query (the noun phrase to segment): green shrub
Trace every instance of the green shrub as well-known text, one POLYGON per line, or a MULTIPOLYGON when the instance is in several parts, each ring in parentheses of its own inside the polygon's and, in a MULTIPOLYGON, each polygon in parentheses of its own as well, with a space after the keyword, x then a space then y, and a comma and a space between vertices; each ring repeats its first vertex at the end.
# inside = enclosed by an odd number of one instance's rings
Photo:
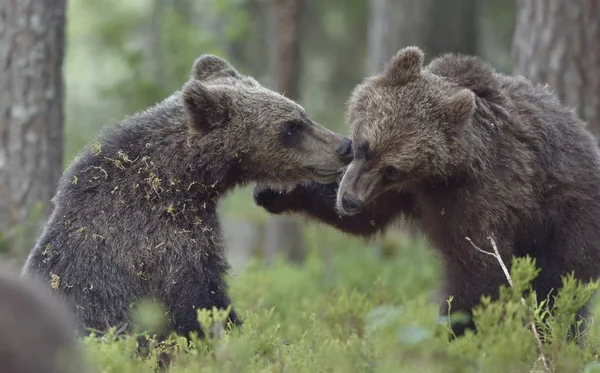
MULTIPOLYGON (((150 338, 151 353, 143 359, 136 351, 136 338, 110 334, 101 338, 89 337, 83 340, 90 362, 104 372, 154 372, 164 354, 171 356, 168 372, 499 372, 543 372, 538 343, 529 325, 536 323, 543 338, 543 351, 554 372, 600 371, 597 354, 599 330, 594 323, 581 341, 586 343, 581 347, 566 338, 575 310, 592 296, 597 284, 579 284, 571 275, 564 278, 564 290, 558 293, 555 308, 548 310, 546 301, 537 301, 528 284, 538 273, 534 261, 527 258, 514 260, 511 271, 513 287, 502 287, 499 300, 494 303, 487 297, 472 315, 479 333, 469 332, 451 342, 444 318, 438 317, 438 306, 430 297, 438 282, 439 265, 421 241, 399 243, 394 259, 380 259, 369 245, 312 225, 308 230, 308 241, 314 249, 303 266, 280 261, 268 267, 258 261, 252 262, 246 271, 232 280, 232 297, 244 320, 243 328, 200 340, 194 337, 189 343, 183 338, 174 336, 160 344, 150 338)), ((199 322, 208 330, 227 315, 204 310, 199 312, 199 322)), ((156 320, 151 314, 146 314, 145 320, 156 320)))

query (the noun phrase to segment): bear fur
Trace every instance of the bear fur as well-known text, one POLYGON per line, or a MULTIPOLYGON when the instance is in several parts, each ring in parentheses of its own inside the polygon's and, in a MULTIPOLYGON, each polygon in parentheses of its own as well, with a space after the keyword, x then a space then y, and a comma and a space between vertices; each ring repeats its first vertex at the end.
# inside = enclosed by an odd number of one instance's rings
MULTIPOLYGON (((447 297, 453 296, 452 311, 471 312, 483 295, 498 297, 500 286, 507 281, 496 258, 478 252, 466 238, 482 249, 492 250, 488 237, 494 237, 504 263, 510 266, 512 257, 532 256, 541 271, 532 284, 539 299, 545 299, 562 286, 561 277, 573 271, 576 278, 585 282, 597 279, 600 273, 600 155, 595 139, 572 110, 564 107, 550 91, 521 77, 505 76, 477 57, 449 54, 436 58, 422 69, 423 53, 417 47, 407 47, 399 52, 379 75, 368 78, 354 90, 349 102, 349 121, 354 157, 340 183, 334 182, 325 185, 302 183, 287 194, 263 185, 256 186, 254 196, 256 203, 273 213, 298 211, 356 236, 370 236, 383 231, 402 215, 414 221, 441 255, 444 270, 441 314, 447 315, 447 297)), ((460 335, 471 325, 454 325, 455 334, 460 335)), ((578 316, 587 314, 584 306, 578 316)))
MULTIPOLYGON (((162 303, 167 309, 168 326, 186 336, 193 331, 203 334, 197 321, 197 309, 227 309, 230 305, 226 277, 229 266, 225 256, 217 212, 217 202, 235 187, 255 181, 283 184, 295 184, 302 180, 330 182, 340 177, 352 154, 349 139, 328 130, 309 119, 302 107, 281 95, 263 87, 252 78, 241 74, 225 60, 205 54, 196 60, 189 80, 180 92, 106 130, 78 157, 61 178, 54 201, 55 207, 47 225, 25 263, 22 275, 37 277, 64 297, 73 308, 82 329, 102 332, 111 327, 132 330, 130 308, 139 301, 150 299, 162 303)), ((236 311, 231 309, 228 320, 233 324, 241 324, 236 311)))
POLYGON ((17 273, 4 266, 0 266, 0 361, 2 361, 2 373, 53 373, 64 372, 79 373, 87 371, 81 350, 76 339, 76 323, 68 309, 61 301, 38 283, 34 281, 21 279, 17 273))

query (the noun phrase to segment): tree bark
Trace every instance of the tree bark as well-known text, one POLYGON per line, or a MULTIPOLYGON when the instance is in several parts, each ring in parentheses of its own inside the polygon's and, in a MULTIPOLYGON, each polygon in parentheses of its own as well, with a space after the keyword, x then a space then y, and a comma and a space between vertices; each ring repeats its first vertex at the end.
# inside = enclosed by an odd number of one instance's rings
MULTIPOLYGON (((275 89, 294 101, 299 99, 300 55, 299 51, 300 39, 300 23, 304 7, 305 0, 273 0, 274 36, 272 64, 273 62, 275 89)), ((272 216, 267 223, 266 228, 265 252, 267 260, 271 260, 279 252, 284 252, 289 260, 296 262, 304 261, 306 250, 301 229, 295 219, 285 216, 272 216)))
POLYGON ((149 29, 146 31, 149 54, 152 58, 152 68, 155 81, 162 86, 168 86, 167 82, 169 77, 165 75, 165 63, 162 39, 164 23, 165 11, 167 4, 167 0, 154 0, 152 3, 152 9, 149 23, 147 27, 149 29))
POLYGON ((425 44, 427 48, 428 60, 441 54, 452 52, 452 53, 477 54, 478 26, 477 17, 481 0, 456 0, 452 1, 444 0, 433 0, 431 7, 430 5, 429 29, 426 35, 425 44))
POLYGON ((478 31, 479 27, 477 20, 480 0, 458 0, 450 2, 446 0, 370 0, 369 34, 367 64, 367 74, 374 74, 380 71, 385 63, 400 49, 406 46, 415 45, 425 49, 427 60, 448 52, 472 54, 477 54, 478 31))
POLYGON ((433 0, 370 0, 368 32, 367 64, 366 73, 370 75, 381 72, 386 62, 400 49, 406 46, 413 45, 425 47, 431 27, 431 17, 433 6, 433 0))
POLYGON ((367 70, 367 75, 374 75, 382 71, 384 65, 390 57, 390 21, 391 0, 370 0, 370 11, 368 37, 367 70))
POLYGON ((276 53, 275 66, 275 75, 276 89, 284 94, 292 100, 299 100, 299 89, 300 63, 299 65, 300 57, 299 49, 300 41, 300 23, 305 0, 274 0, 275 32, 275 47, 276 53))
POLYGON ((515 74, 522 75, 538 83, 547 84, 556 92, 562 103, 576 109, 581 118, 587 122, 590 129, 597 137, 600 132, 600 0, 575 0, 571 1, 553 0, 517 0, 517 20, 513 42, 514 70, 515 74))
MULTIPOLYGON (((54 195, 58 180, 62 172, 63 128, 63 81, 62 70, 64 50, 66 0, 1 0, 0 5, 0 232, 4 231, 10 240, 14 236, 12 228, 25 225, 38 203, 43 206, 42 218, 35 222, 38 229, 44 223, 51 210, 50 200, 54 195)), ((25 232, 29 240, 33 241, 39 231, 25 232)))
MULTIPOLYGON (((384 66, 392 56, 405 46, 416 45, 428 51, 428 36, 435 27, 431 20, 435 0, 370 0, 370 12, 368 30, 369 35, 368 44, 367 67, 366 71, 367 75, 373 75, 381 72, 384 66)), ((399 231, 413 238, 418 235, 418 229, 412 224, 404 220, 397 225, 399 231)), ((372 241, 379 252, 383 254, 384 239, 380 236, 375 236, 372 241)))

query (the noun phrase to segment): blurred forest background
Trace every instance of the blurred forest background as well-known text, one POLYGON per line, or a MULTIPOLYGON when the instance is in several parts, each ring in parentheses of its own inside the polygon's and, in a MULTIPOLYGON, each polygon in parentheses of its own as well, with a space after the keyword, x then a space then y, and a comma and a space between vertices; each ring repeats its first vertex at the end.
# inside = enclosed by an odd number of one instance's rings
MULTIPOLYGON (((427 60, 450 51, 482 56, 502 72, 523 75, 554 90, 563 103, 575 109, 596 135, 600 134, 600 0, 105 0, 0 0, 0 260, 19 267, 40 233, 52 209, 51 203, 60 174, 103 127, 156 103, 182 87, 196 57, 207 52, 226 58, 245 74, 301 103, 314 120, 339 133, 347 133, 344 110, 351 91, 364 77, 379 72, 389 58, 405 45, 416 45, 425 50, 427 60)), ((553 370, 536 368, 540 348, 523 322, 532 318, 520 302, 520 294, 507 292, 499 304, 489 304, 476 318, 478 333, 451 343, 434 332, 445 325, 438 318, 438 306, 431 297, 439 283, 440 264, 419 233, 406 225, 368 242, 350 237, 320 224, 309 224, 300 217, 270 216, 252 202, 252 185, 232 192, 219 206, 234 276, 231 282, 232 297, 246 324, 241 333, 215 342, 193 346, 181 341, 176 372, 241 372, 352 372, 397 372, 400 365, 407 372, 600 372, 600 324, 594 324, 588 348, 580 349, 564 341, 570 318, 585 296, 570 281, 543 348, 555 366, 553 370)), ((117 340, 110 337, 85 341, 90 358, 102 372, 156 372, 156 359, 137 359, 135 338, 117 340)), ((516 289, 524 289, 534 272, 514 263, 516 289)), ((600 318, 599 306, 593 313, 600 318)))
MULTIPOLYGON (((345 105, 350 92, 365 76, 377 73, 397 50, 410 44, 424 48, 428 59, 446 52, 459 52, 483 56, 501 72, 522 74, 556 89, 561 99, 578 110, 594 130, 599 127, 599 50, 598 1, 575 1, 547 0, 310 0, 60 0, 0 0, 0 230, 3 234, 0 255, 22 262, 49 215, 58 177, 85 144, 103 127, 158 102, 180 88, 187 79, 194 59, 202 53, 213 53, 228 59, 242 72, 300 102, 315 120, 338 132, 346 134, 345 105)), ((293 261, 302 261, 307 250, 303 237, 303 222, 297 218, 270 217, 253 205, 250 187, 232 193, 221 206, 224 225, 234 267, 240 270, 251 256, 271 258, 281 252, 293 261)), ((385 253, 386 243, 377 239, 373 245, 385 253)))

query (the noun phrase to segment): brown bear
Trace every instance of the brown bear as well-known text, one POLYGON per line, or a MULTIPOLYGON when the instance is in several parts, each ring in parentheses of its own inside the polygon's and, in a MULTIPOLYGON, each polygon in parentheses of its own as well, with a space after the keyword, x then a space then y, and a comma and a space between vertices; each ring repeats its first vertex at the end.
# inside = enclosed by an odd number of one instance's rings
MULTIPOLYGON (((136 302, 150 298, 166 306, 171 328, 187 336, 192 330, 204 335, 197 321, 197 309, 227 309, 231 304, 225 277, 229 267, 225 257, 217 211, 218 201, 235 187, 254 181, 287 184, 301 181, 330 182, 338 178, 352 157, 350 140, 327 129, 311 120, 301 106, 281 95, 263 87, 251 77, 242 75, 224 59, 205 54, 195 61, 191 78, 180 92, 108 129, 90 144, 62 176, 54 199, 55 207, 44 231, 26 261, 22 274, 38 277, 66 299, 73 308, 82 328, 101 332, 111 327, 130 331, 132 324, 130 308, 136 302)), ((234 324, 241 324, 235 310, 230 310, 229 321, 234 324)))
POLYGON ((55 373, 62 372, 81 373, 87 370, 81 351, 76 339, 76 323, 65 305, 56 297, 35 281, 21 279, 17 273, 2 265, 0 269, 0 359, 3 373, 55 373))
MULTIPOLYGON (((450 54, 435 58, 423 69, 423 53, 417 47, 407 47, 399 52, 379 75, 368 78, 354 90, 349 103, 349 120, 354 157, 341 181, 327 184, 302 183, 287 194, 258 184, 254 196, 256 203, 271 212, 299 211, 354 235, 369 236, 384 230, 401 214, 416 222, 443 259, 444 275, 443 287, 445 298, 453 296, 452 311, 470 312, 484 294, 497 298, 500 284, 506 284, 506 279, 496 259, 475 250, 466 237, 479 247, 492 251, 487 237, 494 237, 504 262, 509 266, 512 257, 532 256, 542 271, 532 284, 539 299, 544 299, 561 287, 561 277, 574 270, 575 278, 585 281, 597 279, 600 271, 600 153, 595 139, 572 110, 564 107, 550 91, 523 78, 501 75, 478 57, 450 54)), ((454 325, 456 334, 460 335, 471 325, 454 325)), ((447 304, 444 300, 441 313, 447 315, 447 304)), ((586 306, 578 314, 586 315, 586 306)))

